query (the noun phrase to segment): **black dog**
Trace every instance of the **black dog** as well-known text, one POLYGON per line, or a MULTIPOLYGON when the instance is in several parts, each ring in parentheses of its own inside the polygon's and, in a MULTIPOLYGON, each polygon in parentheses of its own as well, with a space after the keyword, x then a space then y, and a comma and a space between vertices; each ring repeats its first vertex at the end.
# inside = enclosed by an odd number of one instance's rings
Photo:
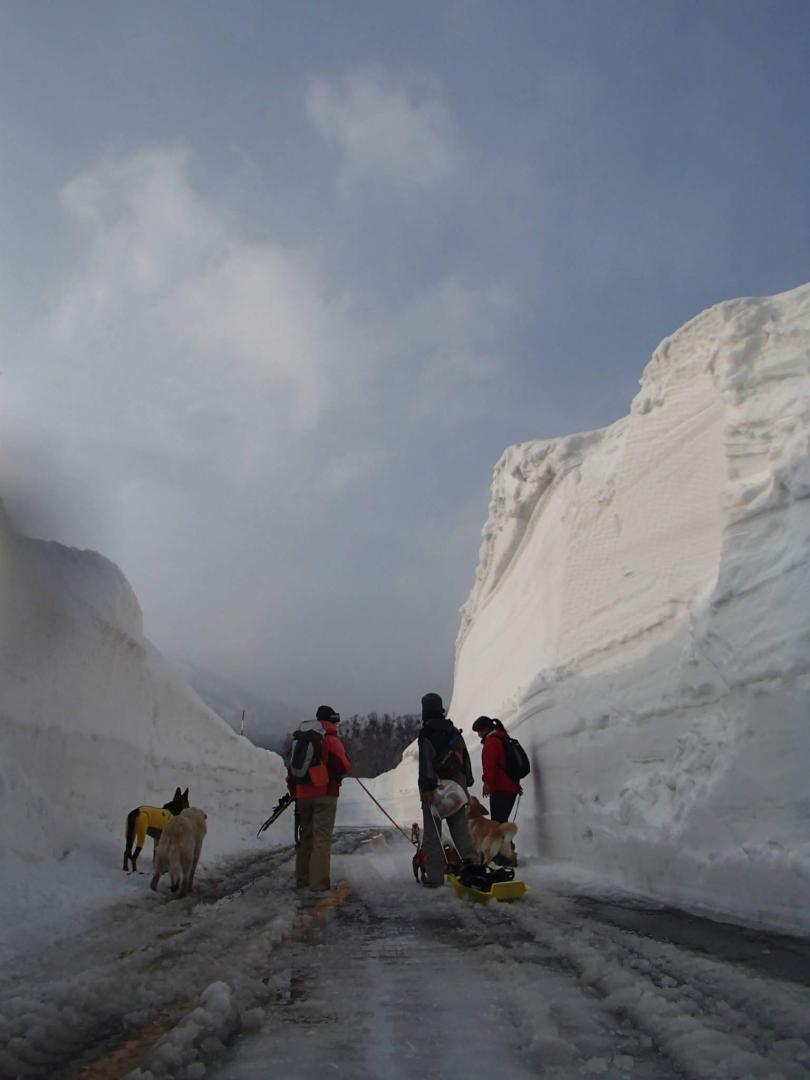
POLYGON ((136 863, 141 852, 147 835, 154 839, 154 847, 157 848, 162 831, 168 821, 189 806, 189 788, 182 792, 178 786, 172 799, 161 808, 145 805, 137 807, 128 814, 126 828, 126 844, 123 865, 124 872, 129 869, 129 862, 133 873, 137 868, 136 863), (137 844, 133 853, 132 849, 133 838, 137 844))

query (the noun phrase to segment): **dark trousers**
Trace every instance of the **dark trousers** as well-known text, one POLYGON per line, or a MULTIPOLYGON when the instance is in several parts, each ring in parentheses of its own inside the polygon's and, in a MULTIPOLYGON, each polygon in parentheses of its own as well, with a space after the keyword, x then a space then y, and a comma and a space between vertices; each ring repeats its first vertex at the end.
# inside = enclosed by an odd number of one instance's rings
MULTIPOLYGON (((434 817, 428 803, 422 802, 423 820, 422 844, 425 855, 426 882, 432 885, 441 885, 444 881, 446 858, 443 852, 441 843, 442 823, 434 817)), ((479 855, 469 833, 465 808, 463 807, 445 820, 453 842, 459 854, 464 862, 479 862, 479 855)))
POLYGON ((516 793, 502 792, 494 792, 489 795, 490 805, 490 817, 492 821, 499 822, 508 822, 517 797, 516 793))
POLYGON ((312 891, 327 891, 330 887, 331 841, 336 817, 337 797, 326 795, 300 799, 296 801, 301 827, 300 843, 296 849, 296 888, 308 888, 312 891))

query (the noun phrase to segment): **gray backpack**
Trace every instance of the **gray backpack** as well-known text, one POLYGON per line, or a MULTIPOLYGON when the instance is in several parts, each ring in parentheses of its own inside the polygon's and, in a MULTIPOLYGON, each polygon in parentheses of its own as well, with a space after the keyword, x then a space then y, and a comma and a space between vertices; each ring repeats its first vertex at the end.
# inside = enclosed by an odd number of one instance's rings
POLYGON ((299 730, 294 733, 288 764, 289 773, 294 780, 304 783, 310 782, 310 767, 321 764, 322 758, 323 733, 318 731, 303 731, 299 730))

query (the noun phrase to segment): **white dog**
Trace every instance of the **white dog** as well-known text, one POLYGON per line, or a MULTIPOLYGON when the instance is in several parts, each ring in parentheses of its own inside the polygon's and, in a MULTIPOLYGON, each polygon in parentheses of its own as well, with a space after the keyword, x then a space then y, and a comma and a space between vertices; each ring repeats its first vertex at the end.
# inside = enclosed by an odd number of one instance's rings
POLYGON ((168 871, 170 875, 172 892, 180 891, 181 896, 192 891, 194 876, 197 866, 206 829, 207 815, 198 807, 189 807, 168 821, 162 832, 154 857, 154 872, 151 881, 151 888, 156 891, 161 875, 168 871))

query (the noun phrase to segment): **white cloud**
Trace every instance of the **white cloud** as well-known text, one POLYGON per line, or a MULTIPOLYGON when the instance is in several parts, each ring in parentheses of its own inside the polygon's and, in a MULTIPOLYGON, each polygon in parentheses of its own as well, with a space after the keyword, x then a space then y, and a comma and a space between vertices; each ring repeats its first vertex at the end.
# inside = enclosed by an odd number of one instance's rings
POLYGON ((453 121, 436 88, 413 81, 396 83, 376 68, 362 68, 348 74, 338 83, 317 79, 311 84, 307 98, 307 115, 325 140, 337 146, 343 155, 345 174, 348 179, 382 177, 401 187, 429 188, 445 181, 459 170, 463 156, 453 121))
POLYGON ((505 361, 500 345, 515 303, 509 289, 451 275, 421 284, 417 292, 383 308, 355 303, 348 286, 327 274, 316 256, 265 240, 259 244, 245 235, 245 225, 224 213, 192 184, 190 153, 179 148, 148 148, 128 156, 105 159, 64 185, 60 199, 76 226, 81 245, 75 268, 52 311, 28 333, 27 347, 12 351, 21 358, 7 375, 6 436, 29 437, 37 431, 79 463, 82 457, 121 482, 157 474, 163 483, 185 485, 187 475, 205 475, 244 491, 296 464, 325 494, 347 491, 378 474, 390 458, 379 449, 393 438, 406 438, 409 425, 450 407, 464 415, 482 406, 480 388, 498 377, 505 361), (335 433, 323 418, 340 419, 338 454, 327 454, 335 433))
POLYGON ((80 229, 87 249, 83 267, 67 285, 53 318, 53 326, 63 340, 88 340, 136 307, 148 306, 188 275, 198 272, 201 263, 225 240, 224 222, 194 193, 189 180, 189 154, 181 148, 146 149, 125 158, 109 158, 65 184, 60 194, 62 204, 80 229))
POLYGON ((227 379, 237 378, 240 386, 259 394, 272 394, 279 385, 293 389, 293 399, 286 416, 298 427, 312 428, 324 407, 331 404, 357 354, 346 297, 330 293, 317 270, 310 262, 273 245, 236 245, 221 262, 182 285, 167 307, 166 315, 178 337, 220 368, 224 362, 229 368, 227 379))
POLYGON ((83 352, 72 360, 91 379, 112 366, 131 387, 125 410, 142 435, 175 442, 185 420, 212 414, 241 418, 239 430, 248 436, 257 413, 279 425, 311 429, 347 378, 349 369, 359 354, 345 294, 327 287, 314 260, 277 245, 248 243, 234 224, 195 191, 189 177, 189 156, 183 149, 149 149, 121 159, 108 159, 65 185, 60 199, 80 228, 86 248, 81 267, 67 285, 47 325, 57 345, 83 352))
POLYGON ((378 471, 390 456, 390 452, 378 446, 370 446, 350 450, 346 452, 337 452, 326 462, 322 478, 322 488, 326 493, 335 494, 357 485, 378 471))
POLYGON ((361 603, 368 583, 360 574, 356 596, 340 573, 333 584, 330 567, 357 528, 357 507, 380 502, 380 536, 406 489, 402 467, 413 447, 422 445, 422 421, 440 416, 443 425, 486 408, 486 393, 504 371, 500 341, 514 305, 510 290, 466 276, 423 277, 383 302, 387 290, 363 287, 380 269, 370 261, 350 279, 315 248, 299 249, 267 237, 267 220, 222 210, 192 179, 192 158, 183 148, 152 148, 104 160, 64 185, 60 198, 78 239, 71 263, 61 251, 56 264, 70 267, 56 303, 35 323, 14 336, 3 365, 0 447, 14 450, 0 468, 18 474, 8 500, 39 532, 77 545, 98 547, 121 564, 134 583, 155 637, 184 653, 221 651, 227 666, 263 670, 271 642, 279 669, 307 672, 289 639, 291 621, 300 629, 313 613, 317 589, 329 602, 361 603), (333 520, 339 544, 326 558, 317 543, 325 513, 333 520))
POLYGON ((191 156, 182 148, 149 148, 125 157, 105 159, 66 184, 60 195, 81 240, 80 257, 53 310, 29 336, 27 370, 14 380, 19 413, 9 419, 16 430, 41 430, 56 440, 140 476, 158 468, 177 477, 200 468, 239 488, 280 470, 305 451, 300 440, 317 436, 322 442, 307 451, 311 467, 323 470, 317 481, 324 491, 348 490, 379 472, 386 462, 375 425, 395 423, 402 438, 408 425, 452 404, 463 411, 468 393, 498 374, 504 359, 498 346, 514 302, 508 290, 451 276, 421 285, 417 293, 385 308, 356 305, 348 286, 327 275, 316 256, 268 241, 257 243, 244 234, 244 224, 226 215, 191 182, 191 156), (325 414, 341 417, 341 456, 328 462, 320 455, 331 434, 322 422, 325 414))
POLYGON ((415 297, 401 312, 398 323, 398 341, 403 354, 418 358, 418 372, 412 404, 414 416, 423 418, 438 410, 445 411, 449 400, 462 407, 469 390, 498 376, 508 362, 502 347, 509 321, 517 310, 517 297, 509 286, 496 282, 486 286, 465 282, 455 275, 449 275, 415 297))

